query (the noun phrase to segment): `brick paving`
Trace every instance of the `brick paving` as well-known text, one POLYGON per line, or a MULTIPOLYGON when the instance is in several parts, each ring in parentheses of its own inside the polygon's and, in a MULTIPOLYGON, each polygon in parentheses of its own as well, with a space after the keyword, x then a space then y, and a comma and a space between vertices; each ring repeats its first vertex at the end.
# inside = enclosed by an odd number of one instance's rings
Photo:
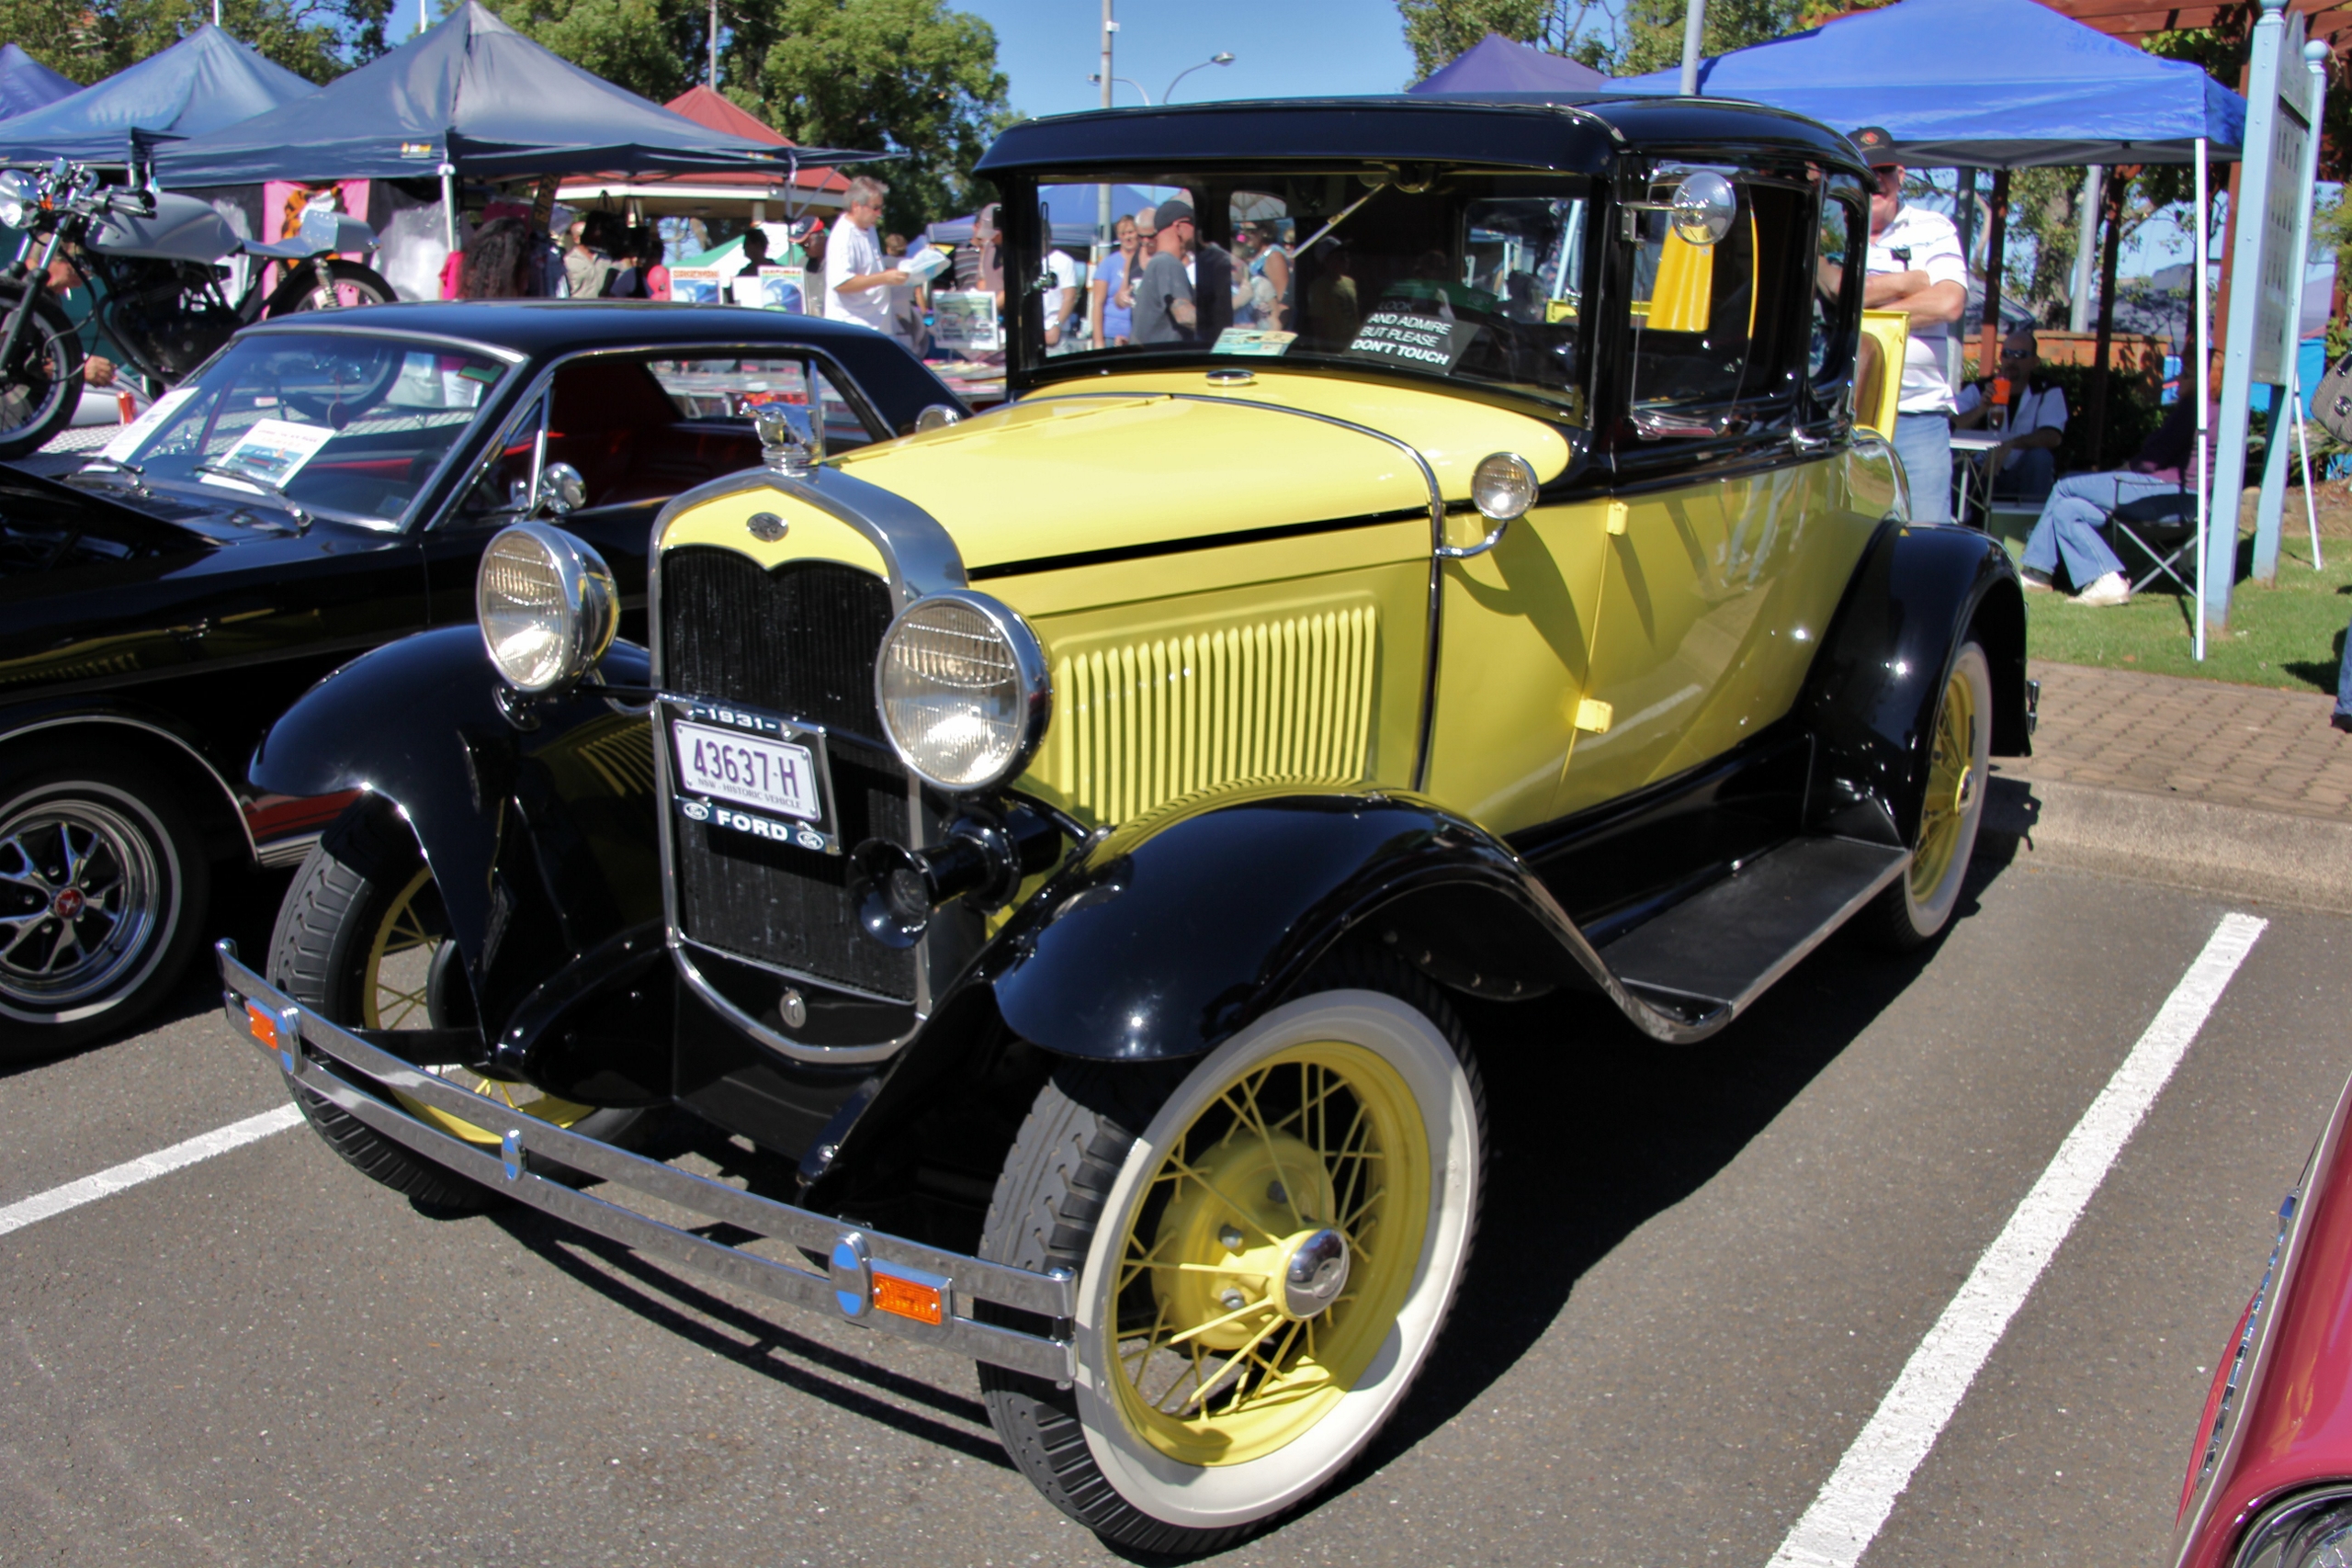
POLYGON ((2030 782, 2050 781, 2352 822, 2352 737, 2330 727, 2331 696, 2126 671, 2039 662, 2030 671, 2041 682, 2041 717, 2031 759, 1996 759, 1995 774, 2030 782))

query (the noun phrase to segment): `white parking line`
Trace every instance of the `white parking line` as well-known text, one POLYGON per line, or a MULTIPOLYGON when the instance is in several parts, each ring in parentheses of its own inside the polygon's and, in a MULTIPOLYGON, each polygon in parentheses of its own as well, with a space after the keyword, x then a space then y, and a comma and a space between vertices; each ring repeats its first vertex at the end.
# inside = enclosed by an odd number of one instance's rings
POLYGON ((302 1121, 300 1110, 290 1103, 233 1123, 0 1208, 1 1235, 290 1128, 302 1121))
POLYGON ((2233 912, 2225 917, 2137 1043, 2063 1143, 2053 1158, 1911 1358, 1871 1419, 1771 1560, 1770 1568, 1853 1568, 1867 1550, 2030 1291, 2178 1064, 2267 921, 2233 912))

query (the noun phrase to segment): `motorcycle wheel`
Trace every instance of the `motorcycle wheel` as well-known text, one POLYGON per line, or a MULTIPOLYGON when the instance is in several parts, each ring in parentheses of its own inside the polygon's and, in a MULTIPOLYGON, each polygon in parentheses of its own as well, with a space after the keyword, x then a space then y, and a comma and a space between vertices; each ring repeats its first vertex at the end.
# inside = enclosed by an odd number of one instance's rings
MULTIPOLYGON (((31 312, 10 362, 0 369, 0 458, 12 459, 35 452, 58 434, 72 419, 81 393, 85 354, 74 327, 62 307, 43 294, 36 293, 30 300, 31 312)), ((21 286, 0 286, 0 319, 17 307, 21 286)))
POLYGON ((270 296, 264 308, 265 320, 318 309, 354 308, 396 301, 396 290, 381 275, 362 265, 335 258, 327 264, 334 283, 334 302, 328 303, 309 264, 296 264, 270 296))

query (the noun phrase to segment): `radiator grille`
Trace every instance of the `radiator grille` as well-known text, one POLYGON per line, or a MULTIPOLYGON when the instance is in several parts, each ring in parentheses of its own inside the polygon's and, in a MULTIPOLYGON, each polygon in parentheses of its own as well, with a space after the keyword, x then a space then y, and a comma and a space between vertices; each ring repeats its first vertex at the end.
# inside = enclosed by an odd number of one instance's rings
POLYGON ((1363 605, 1078 653, 1057 660, 1052 765, 1073 807, 1102 822, 1125 822, 1180 795, 1243 779, 1291 779, 1353 783, 1366 773, 1374 686, 1376 612, 1363 605))
MULTIPOLYGON (((688 547, 663 556, 661 565, 662 685, 673 694, 742 705, 826 727, 840 837, 850 847, 874 836, 910 843, 907 775, 883 742, 873 697, 873 660, 892 615, 888 585, 870 573, 832 562, 792 562, 769 572, 743 556, 714 547, 688 547)), ((885 947, 862 933, 845 886, 848 861, 672 815, 678 917, 684 936, 723 952, 907 1002, 914 997, 915 954, 885 947)))

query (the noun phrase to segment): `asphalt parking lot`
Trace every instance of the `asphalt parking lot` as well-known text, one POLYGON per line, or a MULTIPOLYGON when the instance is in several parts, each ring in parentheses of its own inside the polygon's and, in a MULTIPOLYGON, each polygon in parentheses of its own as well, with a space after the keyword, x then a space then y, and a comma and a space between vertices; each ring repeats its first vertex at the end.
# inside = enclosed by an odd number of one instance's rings
MULTIPOLYGON (((2151 1108, 1984 1363, 1861 1560, 1868 1564, 2160 1560, 2212 1362, 2271 1247, 2277 1212, 2352 1064, 2352 921, 2014 863, 1980 859, 1973 908, 1939 946, 1902 962, 1833 942, 1715 1042, 1682 1051, 1645 1043, 1599 1005, 1556 1000, 1469 1011, 1489 1073, 1498 1146, 1478 1251, 1449 1337, 1408 1406, 1340 1490, 1228 1557, 1236 1562, 1767 1564, 1962 1284, 2233 910, 2267 920, 2151 1108)), ((816 1317, 788 1319, 525 1213, 435 1221, 356 1174, 298 1126, 0 1235, 0 1563, 1080 1563, 1117 1560, 1038 1498, 996 1450, 968 1366, 816 1317)), ((0 1077, 0 1212, 103 1169, 283 1104, 275 1067, 232 1036, 195 982, 181 1014, 127 1039, 0 1077)), ((260 885, 230 917, 258 950, 273 886, 260 885)))

